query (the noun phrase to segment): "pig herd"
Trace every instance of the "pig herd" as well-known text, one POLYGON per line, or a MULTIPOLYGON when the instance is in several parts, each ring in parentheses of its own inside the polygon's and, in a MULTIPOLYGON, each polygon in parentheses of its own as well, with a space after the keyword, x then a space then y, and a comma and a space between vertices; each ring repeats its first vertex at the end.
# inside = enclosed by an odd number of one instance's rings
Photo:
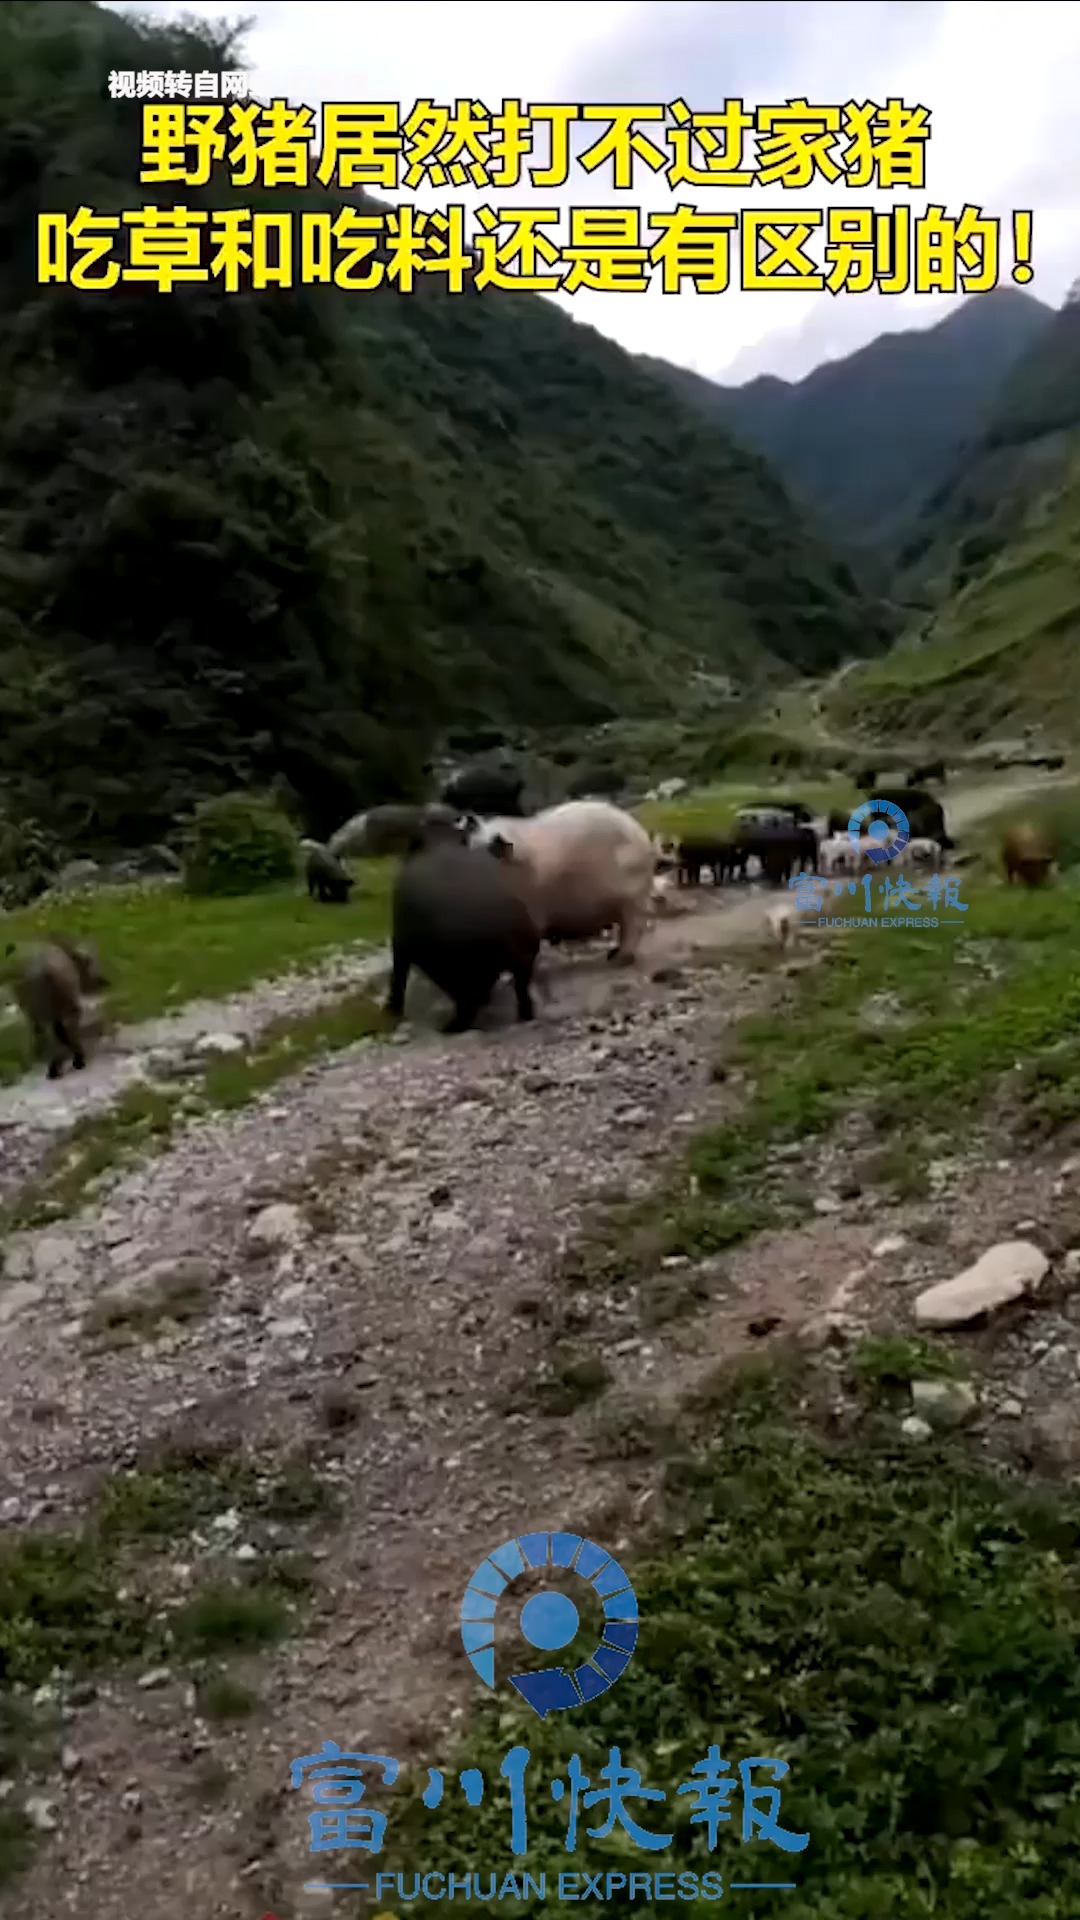
MULTIPOLYGON (((799 872, 857 872, 867 855, 852 843, 847 813, 831 813, 820 839, 808 809, 795 802, 743 808, 728 832, 688 835, 676 844, 655 841, 633 815, 603 799, 570 800, 529 815, 522 810, 520 780, 487 773, 463 775, 436 805, 380 805, 350 819, 325 845, 303 841, 307 891, 324 904, 345 904, 354 883, 343 857, 400 854, 392 895, 392 973, 386 1010, 401 1016, 412 969, 424 973, 454 1004, 447 1031, 462 1032, 473 1026, 501 977, 510 975, 520 1021, 533 1019, 532 980, 540 946, 615 934, 609 960, 631 964, 637 955, 660 874, 674 875, 681 885, 699 885, 706 870, 715 883, 746 878, 753 859, 766 883, 782 888, 799 872)), ((12 975, 16 999, 54 1079, 68 1056, 76 1069, 85 1066, 83 998, 105 986, 92 950, 58 939, 21 952, 12 975)), ((940 805, 931 795, 911 788, 872 796, 902 806, 912 835, 899 864, 938 865, 951 842, 940 805)), ((1039 885, 1051 868, 1054 851, 1034 829, 1015 828, 1005 837, 1003 860, 1007 879, 1039 885)))

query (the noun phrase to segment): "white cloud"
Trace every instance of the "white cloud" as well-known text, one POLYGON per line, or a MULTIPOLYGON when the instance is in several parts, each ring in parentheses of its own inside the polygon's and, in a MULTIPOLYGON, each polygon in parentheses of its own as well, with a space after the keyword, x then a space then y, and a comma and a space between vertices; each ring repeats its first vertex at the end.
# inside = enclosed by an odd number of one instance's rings
MULTIPOLYGON (((432 0, 275 0, 249 8, 253 90, 318 106, 323 100, 480 98, 492 110, 507 96, 536 101, 667 101, 682 95, 693 109, 717 108, 726 96, 742 95, 750 106, 802 96, 821 104, 898 96, 932 110, 925 193, 902 193, 917 213, 930 200, 956 213, 969 201, 1002 218, 1006 242, 1015 206, 1034 210, 1034 294, 1056 304, 1080 271, 1080 132, 1071 83, 1080 50, 1080 9, 1049 0, 756 0, 752 7, 720 0, 516 0, 512 6, 432 0)), ((561 304, 632 350, 658 353, 710 375, 741 379, 765 371, 796 379, 822 360, 851 351, 884 330, 934 324, 953 303, 943 296, 809 295, 779 292, 667 297, 654 288, 646 295, 577 295, 561 304)), ((578 171, 557 195, 523 188, 503 195, 433 189, 415 196, 422 203, 549 200, 565 206, 629 200, 653 211, 682 198, 732 210, 762 198, 761 190, 671 190, 644 170, 630 196, 578 171)), ((871 194, 818 184, 799 194, 773 188, 771 205, 894 204, 899 194, 871 194)), ((139 11, 237 18, 237 9, 210 1, 185 7, 154 0, 139 11)))

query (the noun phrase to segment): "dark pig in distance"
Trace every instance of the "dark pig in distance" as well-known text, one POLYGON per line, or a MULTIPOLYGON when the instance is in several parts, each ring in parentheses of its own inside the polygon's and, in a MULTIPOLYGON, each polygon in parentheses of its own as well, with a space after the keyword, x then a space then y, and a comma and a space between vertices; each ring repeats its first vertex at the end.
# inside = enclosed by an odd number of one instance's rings
POLYGON ((810 828, 759 827, 739 835, 737 844, 740 853, 747 857, 752 854, 758 858, 764 878, 773 886, 786 885, 794 872, 815 869, 818 860, 819 844, 816 836, 810 828))
POLYGON ((303 844, 305 855, 305 880, 309 896, 325 904, 346 904, 354 882, 340 861, 324 846, 310 841, 303 844))
POLYGON ((15 961, 13 987, 16 1000, 27 1022, 37 1056, 46 1058, 48 1079, 59 1078, 66 1058, 70 1055, 74 1069, 85 1069, 86 1059, 84 995, 100 993, 108 984, 90 947, 56 937, 51 941, 20 950, 15 961))
POLYGON ((415 965, 454 1003, 454 1014, 444 1031, 458 1034, 472 1027, 503 974, 511 974, 520 1021, 534 1018, 530 987, 541 938, 539 925, 529 904, 527 878, 502 841, 472 847, 448 842, 422 846, 403 862, 396 879, 393 902, 391 985, 386 1005, 389 1015, 402 1017, 409 973, 415 965))
POLYGON ((1032 888, 1042 885, 1048 877, 1054 861, 1054 849, 1047 835, 1035 827, 1024 824, 1007 829, 1002 842, 1002 858, 1007 884, 1018 880, 1027 887, 1032 888))
POLYGON ((737 847, 729 836, 702 836, 685 837, 679 844, 677 865, 678 885, 700 886, 702 868, 710 868, 716 886, 734 875, 736 868, 744 875, 748 856, 737 847))

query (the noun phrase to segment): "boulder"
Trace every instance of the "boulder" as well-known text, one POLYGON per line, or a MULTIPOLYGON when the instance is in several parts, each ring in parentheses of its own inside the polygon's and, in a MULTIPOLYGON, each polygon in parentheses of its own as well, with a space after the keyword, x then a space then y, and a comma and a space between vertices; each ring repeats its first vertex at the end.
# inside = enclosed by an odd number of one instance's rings
POLYGON ((976 1263, 950 1280, 929 1288, 917 1297, 914 1308, 916 1322, 921 1326, 946 1328, 966 1325, 1036 1291, 1048 1270, 1049 1262, 1045 1254, 1031 1242, 1018 1240, 1000 1243, 987 1251, 976 1263))

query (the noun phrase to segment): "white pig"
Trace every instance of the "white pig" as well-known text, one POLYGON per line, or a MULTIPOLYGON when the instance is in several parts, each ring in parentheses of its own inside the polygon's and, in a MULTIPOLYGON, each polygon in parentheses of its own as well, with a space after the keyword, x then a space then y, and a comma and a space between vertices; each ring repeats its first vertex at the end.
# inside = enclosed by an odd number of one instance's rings
POLYGON ((618 942, 609 957, 628 964, 635 959, 646 922, 656 863, 656 852, 648 833, 633 816, 603 800, 576 800, 556 805, 528 818, 501 818, 484 821, 473 836, 476 842, 504 841, 528 870, 531 903, 547 939, 559 941, 597 937, 612 925, 618 929, 618 942))

